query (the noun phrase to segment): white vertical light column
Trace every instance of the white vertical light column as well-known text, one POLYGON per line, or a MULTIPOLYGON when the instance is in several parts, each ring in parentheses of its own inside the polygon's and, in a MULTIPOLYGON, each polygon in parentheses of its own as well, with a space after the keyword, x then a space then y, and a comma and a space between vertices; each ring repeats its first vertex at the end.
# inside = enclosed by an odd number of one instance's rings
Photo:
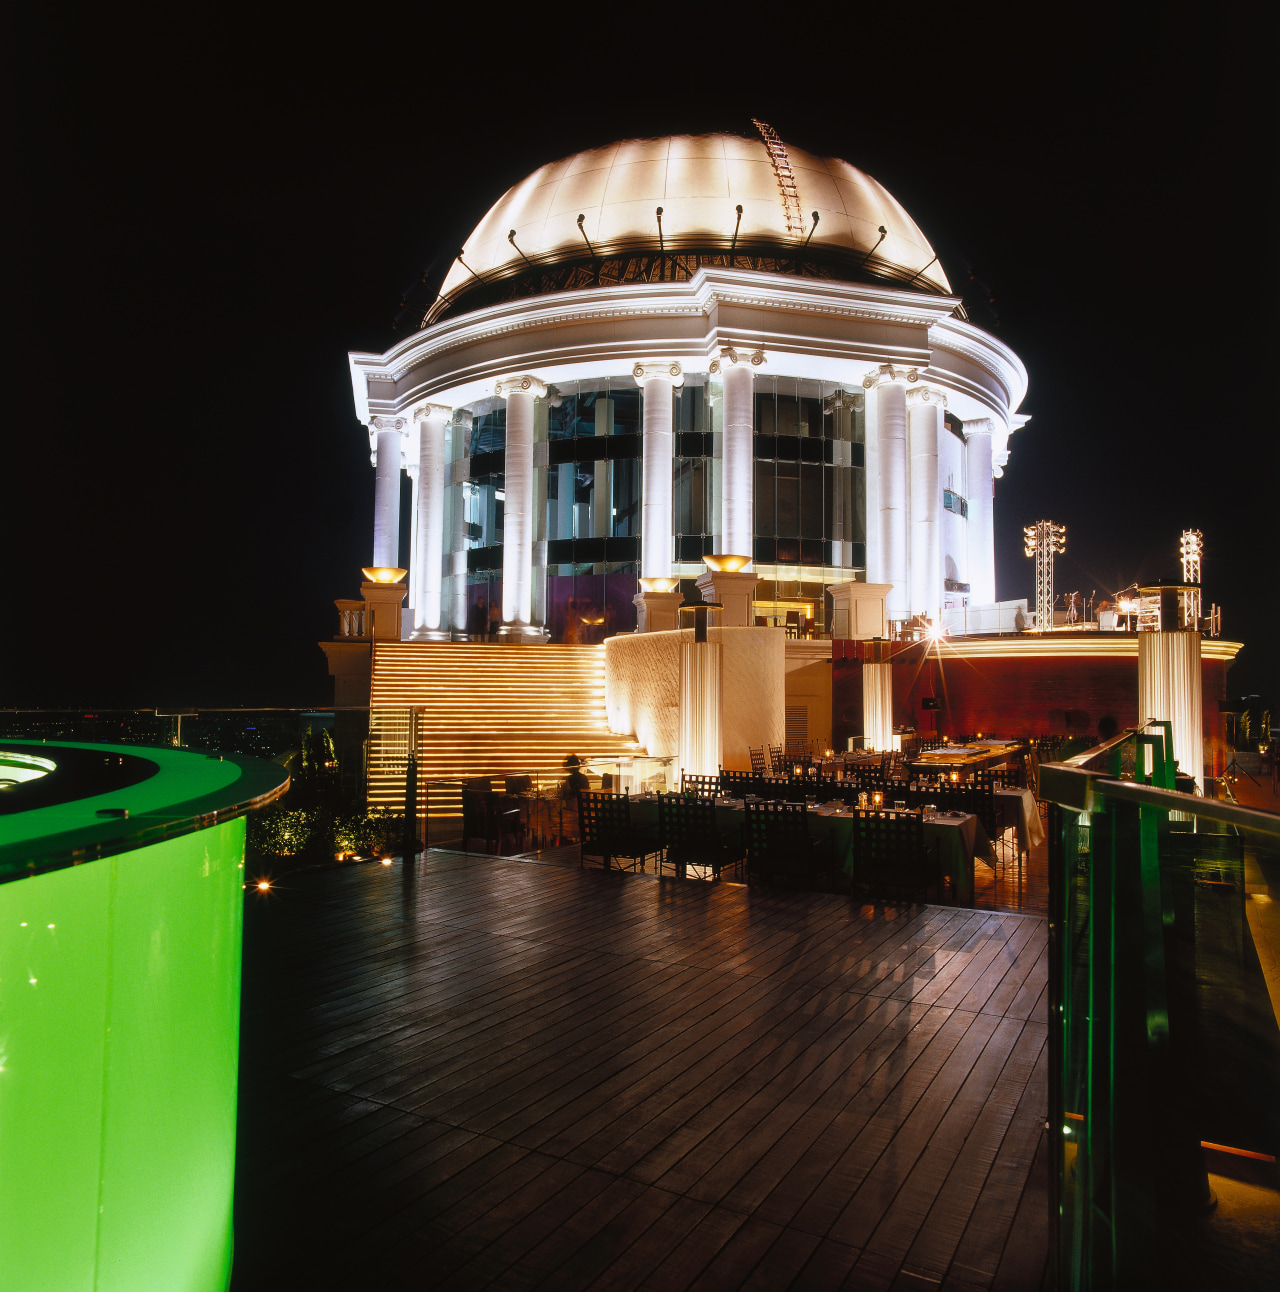
POLYGON ((399 568, 399 536, 400 478, 402 451, 401 439, 406 419, 378 415, 372 418, 370 424, 376 435, 376 470, 372 566, 399 568))
POLYGON ((679 736, 678 753, 680 770, 692 774, 717 777, 720 770, 722 753, 721 691, 721 643, 682 640, 680 644, 679 736))
POLYGON ((993 604, 996 600, 994 566, 993 493, 992 443, 993 425, 991 419, 977 419, 964 422, 966 473, 967 527, 967 581, 970 585, 970 605, 993 604))
POLYGON ((754 556, 754 443, 753 368, 764 364, 764 352, 757 351, 749 356, 727 348, 720 359, 712 361, 712 373, 721 373, 723 384, 722 490, 721 523, 723 528, 720 549, 723 554, 754 556))
POLYGON ((412 558, 417 574, 415 578, 414 635, 437 635, 444 631, 442 600, 442 561, 443 557, 445 465, 444 456, 446 426, 452 410, 444 406, 429 404, 417 409, 414 414, 418 427, 418 471, 415 545, 412 558))
POLYGON ((643 392, 642 441, 643 464, 642 477, 641 578, 669 576, 671 572, 673 465, 673 389, 684 384, 680 363, 665 361, 634 364, 633 375, 643 392))
POLYGON ((908 474, 906 388, 901 378, 890 365, 884 365, 879 372, 864 379, 864 387, 875 387, 880 546, 880 581, 893 585, 887 599, 887 614, 892 621, 910 618, 910 590, 908 584, 908 474))
POLYGON ((867 748, 882 751, 892 749, 893 741, 892 665, 888 662, 868 662, 862 665, 863 703, 863 730, 867 748))
POLYGON ((1142 632, 1138 634, 1139 719, 1143 722, 1166 720, 1172 723, 1174 755, 1183 773, 1194 776, 1199 790, 1203 793, 1204 765, 1201 663, 1202 646, 1200 632, 1192 630, 1142 632))
POLYGON ((939 513, 942 501, 938 477, 938 437, 945 398, 941 392, 925 387, 914 387, 907 394, 909 424, 910 540, 910 613, 926 616, 935 623, 939 621, 942 602, 939 513))
POLYGON ((495 385, 495 394, 507 402, 505 441, 502 621, 505 637, 543 636, 532 632, 532 583, 534 402, 547 394, 545 384, 528 374, 500 379, 495 385))

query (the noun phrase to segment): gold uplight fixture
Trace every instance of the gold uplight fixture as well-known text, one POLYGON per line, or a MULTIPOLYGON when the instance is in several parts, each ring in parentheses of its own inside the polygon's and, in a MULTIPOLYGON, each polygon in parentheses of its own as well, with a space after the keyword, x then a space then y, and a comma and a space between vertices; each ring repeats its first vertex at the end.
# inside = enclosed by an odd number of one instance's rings
POLYGON ((361 567, 366 580, 373 583, 394 584, 401 582, 405 577, 408 570, 396 567, 361 567))
POLYGON ((737 572, 743 569, 753 559, 749 556, 733 554, 709 554, 702 557, 703 562, 707 565, 708 569, 714 572, 737 572))
POLYGON ((646 593, 666 593, 674 591, 679 583, 679 577, 655 576, 645 577, 639 579, 642 590, 646 593))

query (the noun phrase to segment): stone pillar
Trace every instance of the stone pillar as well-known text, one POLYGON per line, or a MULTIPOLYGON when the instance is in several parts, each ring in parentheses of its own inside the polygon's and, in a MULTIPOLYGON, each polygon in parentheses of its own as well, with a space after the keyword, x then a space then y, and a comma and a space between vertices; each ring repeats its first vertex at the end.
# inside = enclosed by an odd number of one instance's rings
POLYGON ((880 369, 864 378, 864 388, 875 391, 877 440, 879 555, 881 581, 893 585, 886 604, 889 620, 903 621, 910 617, 910 590, 908 584, 908 477, 906 387, 903 381, 916 379, 915 370, 902 375, 890 365, 882 365, 880 369))
POLYGON ((505 640, 524 641, 544 641, 546 632, 532 624, 532 587, 534 402, 546 394, 546 385, 533 376, 520 375, 500 379, 495 386, 495 394, 507 401, 505 448, 505 490, 503 556, 502 624, 498 634, 505 640))
POLYGON ((399 536, 400 478, 402 451, 401 439, 406 419, 379 415, 372 418, 370 424, 376 435, 376 472, 372 566, 390 568, 399 568, 399 536))
POLYGON ((828 589, 833 601, 832 639, 866 640, 888 637, 888 624, 886 610, 886 600, 891 585, 865 582, 847 581, 830 585, 828 589))
POLYGON ((765 354, 758 350, 749 355, 728 346, 710 366, 712 374, 721 374, 723 383, 722 489, 720 553, 746 556, 749 563, 754 556, 754 409, 752 369, 765 363, 765 354))
POLYGON ((945 398, 941 391, 917 385, 906 395, 909 414, 910 492, 910 612, 914 615, 923 615, 936 624, 940 623, 942 596, 939 513, 942 502, 938 476, 938 439, 945 398))
POLYGON ((673 389, 684 384, 680 364, 672 361, 635 363, 632 374, 643 391, 641 578, 660 578, 671 575, 673 462, 673 389))
POLYGON ((966 525, 967 545, 966 581, 970 584, 970 605, 993 604, 996 600, 994 567, 992 419, 978 419, 964 422, 966 474, 966 494, 968 513, 966 525))
POLYGON ((696 581, 696 586, 702 595, 704 602, 721 604, 722 608, 720 619, 720 627, 754 627, 753 605, 755 590, 761 580, 755 572, 741 571, 717 570, 713 568, 706 571, 696 581))
POLYGON ((429 404, 415 410, 414 417, 418 427, 418 475, 416 492, 415 541, 411 563, 417 574, 413 581, 414 593, 411 597, 414 619, 413 638, 444 641, 449 635, 444 620, 442 602, 442 572, 444 529, 444 496, 446 465, 444 460, 445 432, 452 410, 444 406, 429 404))
POLYGON ((456 413, 451 437, 454 447, 448 467, 448 485, 453 490, 451 497, 453 504, 451 520, 450 553, 451 587, 452 601, 451 624, 454 635, 462 637, 466 634, 468 610, 467 562, 465 465, 469 453, 458 451, 457 446, 460 438, 466 446, 470 441, 472 414, 466 410, 456 413))
POLYGON ((673 631, 679 628, 679 608, 683 601, 683 593, 667 586, 676 583, 675 579, 652 578, 643 580, 643 590, 632 598, 637 608, 637 622, 636 633, 673 631))

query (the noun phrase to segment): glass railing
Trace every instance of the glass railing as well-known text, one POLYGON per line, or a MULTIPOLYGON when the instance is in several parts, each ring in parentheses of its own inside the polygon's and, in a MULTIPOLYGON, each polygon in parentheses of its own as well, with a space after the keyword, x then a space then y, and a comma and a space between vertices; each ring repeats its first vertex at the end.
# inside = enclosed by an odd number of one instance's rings
POLYGON ((1050 804, 1050 1160, 1054 1193, 1052 1259, 1059 1289, 1271 1286, 1280 1221, 1275 1159, 1280 1139, 1280 967, 1274 952, 1280 945, 1280 816, 1176 790, 1168 724, 1150 724, 1066 761, 1040 766, 1039 795, 1050 804))
MULTIPOLYGON (((495 752, 432 751, 421 737, 422 712, 403 707, 161 710, 146 709, 0 710, 0 738, 186 748, 210 753, 247 754, 278 761, 290 775, 290 790, 278 803, 248 819, 248 852, 253 875, 274 874, 295 866, 367 859, 435 846, 486 852, 526 851, 577 842, 577 822, 565 751, 509 748, 495 752), (509 827, 512 804, 520 811, 521 828, 496 831, 481 816, 496 810, 491 798, 464 813, 466 792, 511 798, 500 824, 509 827), (455 775, 434 774, 443 761, 455 775)), ((677 788, 675 758, 595 756, 585 749, 578 771, 591 789, 633 793, 677 788)))

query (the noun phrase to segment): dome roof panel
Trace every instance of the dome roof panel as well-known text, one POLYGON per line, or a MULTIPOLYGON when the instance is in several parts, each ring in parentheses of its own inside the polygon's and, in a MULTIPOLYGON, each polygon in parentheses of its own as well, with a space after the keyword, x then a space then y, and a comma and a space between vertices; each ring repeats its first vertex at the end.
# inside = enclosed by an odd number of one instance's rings
MULTIPOLYGON (((476 285, 473 273, 487 282, 527 272, 521 253, 540 265, 579 260, 587 256, 584 231, 596 255, 659 249, 656 206, 663 205, 662 245, 692 249, 726 248, 734 234, 737 204, 743 207, 738 243, 787 252, 798 242, 793 220, 791 227, 776 164, 764 140, 725 133, 623 141, 544 165, 501 197, 475 228, 464 246, 465 265, 455 261, 441 287, 446 302, 476 285), (514 227, 519 252, 507 239, 514 227)), ((810 245, 853 272, 904 281, 921 290, 951 291, 930 244, 901 205, 880 184, 844 160, 824 157, 779 144, 793 171, 803 224, 807 231, 813 209, 821 214, 810 245)), ((429 318, 445 307, 438 302, 429 318)))
POLYGON ((641 202, 639 201, 660 203, 665 196, 667 163, 664 159, 660 161, 647 161, 624 164, 615 164, 610 171, 604 195, 604 204, 641 202))
MULTIPOLYGON (((605 189, 611 173, 609 169, 596 169, 569 174, 561 181, 547 211, 547 218, 552 219, 558 215, 569 214, 575 222, 577 214, 586 211, 587 207, 598 208, 603 202, 605 189)), ((576 227, 569 230, 577 237, 576 227)))
POLYGON ((674 136, 668 142, 669 146, 668 157, 672 159, 707 158, 723 159, 725 155, 723 136, 711 135, 697 135, 695 136, 674 136))
POLYGON ((666 165, 666 186, 665 197, 669 200, 703 198, 716 198, 728 204, 730 191, 727 163, 722 154, 718 157, 672 157, 666 165))
POLYGON ((576 175, 583 172, 610 167, 624 144, 614 144, 606 147, 589 150, 564 160, 564 176, 576 175))

